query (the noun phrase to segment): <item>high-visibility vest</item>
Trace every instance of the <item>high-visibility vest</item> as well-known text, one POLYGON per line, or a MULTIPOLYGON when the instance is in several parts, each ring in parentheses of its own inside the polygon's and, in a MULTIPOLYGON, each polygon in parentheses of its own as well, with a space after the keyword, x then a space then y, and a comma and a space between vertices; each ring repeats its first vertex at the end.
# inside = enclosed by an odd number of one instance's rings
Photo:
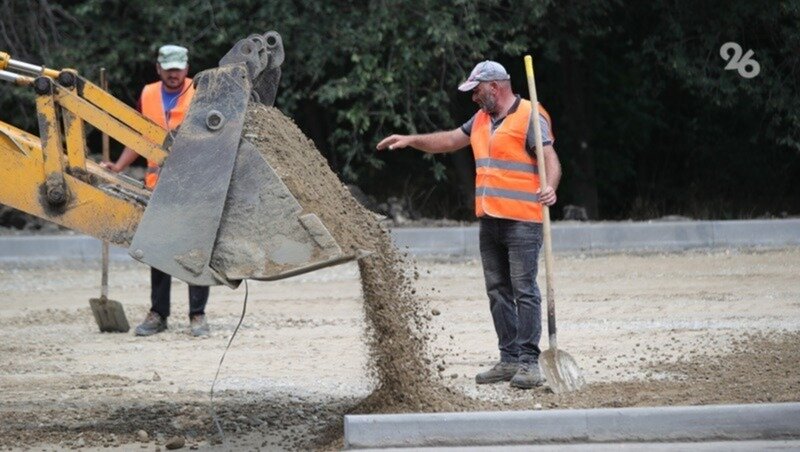
MULTIPOLYGON (((172 130, 179 126, 183 121, 188 110, 195 91, 191 79, 187 77, 176 104, 170 112, 168 119, 163 107, 162 98, 162 81, 146 85, 143 90, 141 96, 141 104, 142 114, 156 123, 165 129, 172 130)), ((153 189, 157 182, 160 169, 159 165, 153 161, 147 160, 147 172, 145 176, 145 187, 153 189)))
MULTIPOLYGON (((516 111, 508 115, 497 129, 491 133, 491 116, 482 110, 477 113, 470 135, 470 140, 476 164, 476 183, 475 200, 476 216, 482 217, 486 216, 523 221, 542 222, 542 209, 537 192, 540 188, 537 161, 526 149, 526 138, 529 127, 532 107, 530 101, 522 99, 516 111)), ((538 104, 538 110, 550 124, 549 114, 538 104)))

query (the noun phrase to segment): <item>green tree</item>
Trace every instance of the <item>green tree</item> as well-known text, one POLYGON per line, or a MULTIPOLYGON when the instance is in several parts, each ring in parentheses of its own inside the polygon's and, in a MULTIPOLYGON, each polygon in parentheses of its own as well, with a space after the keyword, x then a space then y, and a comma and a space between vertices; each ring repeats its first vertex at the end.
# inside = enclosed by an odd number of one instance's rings
MULTIPOLYGON (((667 214, 682 214, 702 218, 732 218, 800 211, 800 133, 798 60, 800 1, 742 0, 657 0, 646 2, 617 0, 511 1, 492 0, 437 2, 432 0, 318 1, 196 0, 188 2, 146 0, 130 3, 107 0, 0 0, 0 49, 10 51, 14 57, 55 67, 75 67, 91 79, 106 66, 114 94, 133 105, 144 83, 155 80, 154 59, 158 45, 177 42, 190 48, 192 73, 213 66, 239 38, 273 29, 282 34, 286 53, 277 106, 294 118, 342 177, 378 197, 403 196, 420 215, 472 218, 473 166, 470 150, 430 158, 415 152, 374 153, 374 144, 387 133, 424 132, 457 127, 476 111, 469 97, 454 89, 478 60, 499 60, 510 71, 516 91, 527 96, 521 56, 534 55, 540 99, 553 115, 557 148, 565 169, 558 203, 584 205, 593 218, 650 218, 667 214), (724 69, 726 62, 718 55, 721 44, 735 40, 761 64, 761 73, 751 80, 724 69)), ((35 132, 32 93, 9 85, 0 88, 1 119, 35 132)))

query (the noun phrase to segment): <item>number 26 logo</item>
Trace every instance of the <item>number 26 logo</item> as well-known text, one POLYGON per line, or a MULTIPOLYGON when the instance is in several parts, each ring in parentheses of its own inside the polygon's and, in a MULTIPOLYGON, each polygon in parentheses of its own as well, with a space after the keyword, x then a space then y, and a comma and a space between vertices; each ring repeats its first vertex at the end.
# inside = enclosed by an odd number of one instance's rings
POLYGON ((753 50, 749 50, 742 56, 743 49, 738 43, 732 42, 727 42, 720 47, 720 56, 729 63, 723 68, 726 70, 737 70, 742 77, 750 79, 756 77, 760 72, 760 64, 751 57, 755 54, 753 50))

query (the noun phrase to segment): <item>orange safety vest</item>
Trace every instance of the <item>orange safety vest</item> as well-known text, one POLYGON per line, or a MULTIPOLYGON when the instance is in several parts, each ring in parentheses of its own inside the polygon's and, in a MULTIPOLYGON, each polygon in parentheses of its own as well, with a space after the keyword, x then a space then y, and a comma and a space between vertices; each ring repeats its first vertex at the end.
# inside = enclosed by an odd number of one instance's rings
MULTIPOLYGON (((526 138, 529 126, 532 107, 530 101, 522 99, 516 111, 508 115, 492 134, 490 115, 481 110, 477 114, 471 130, 470 139, 476 164, 476 187, 475 198, 476 216, 482 217, 486 216, 523 221, 542 222, 542 209, 537 192, 540 187, 537 162, 526 149, 526 138)), ((538 110, 550 124, 550 116, 542 106, 538 104, 538 110)))
MULTIPOLYGON (((163 107, 162 98, 162 82, 160 81, 146 85, 142 91, 141 96, 141 106, 142 114, 156 123, 166 130, 172 130, 179 126, 183 121, 188 110, 195 91, 191 79, 186 77, 181 93, 177 99, 177 104, 170 112, 169 118, 167 118, 163 107)), ((147 160, 147 172, 145 176, 145 186, 150 189, 154 188, 157 182, 160 170, 160 166, 153 161, 147 160)))

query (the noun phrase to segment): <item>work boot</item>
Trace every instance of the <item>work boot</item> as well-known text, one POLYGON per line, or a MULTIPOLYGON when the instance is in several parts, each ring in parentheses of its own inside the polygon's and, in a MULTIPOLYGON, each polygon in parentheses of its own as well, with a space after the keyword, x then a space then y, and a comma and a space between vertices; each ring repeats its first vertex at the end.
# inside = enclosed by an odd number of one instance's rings
POLYGON ((136 327, 135 332, 135 336, 150 336, 161 332, 167 329, 167 319, 163 318, 156 312, 150 311, 147 315, 143 322, 136 327))
POLYGON ((190 317, 190 329, 192 336, 199 337, 205 337, 209 336, 210 332, 209 326, 207 322, 204 314, 197 314, 190 317))
POLYGON ((518 363, 504 362, 501 361, 491 368, 490 370, 477 374, 475 378, 477 384, 484 384, 493 383, 511 380, 517 372, 518 368, 518 363))
POLYGON ((521 389, 529 389, 540 386, 544 383, 545 379, 541 376, 540 368, 538 362, 532 363, 520 363, 518 370, 511 380, 510 385, 513 387, 521 389))

